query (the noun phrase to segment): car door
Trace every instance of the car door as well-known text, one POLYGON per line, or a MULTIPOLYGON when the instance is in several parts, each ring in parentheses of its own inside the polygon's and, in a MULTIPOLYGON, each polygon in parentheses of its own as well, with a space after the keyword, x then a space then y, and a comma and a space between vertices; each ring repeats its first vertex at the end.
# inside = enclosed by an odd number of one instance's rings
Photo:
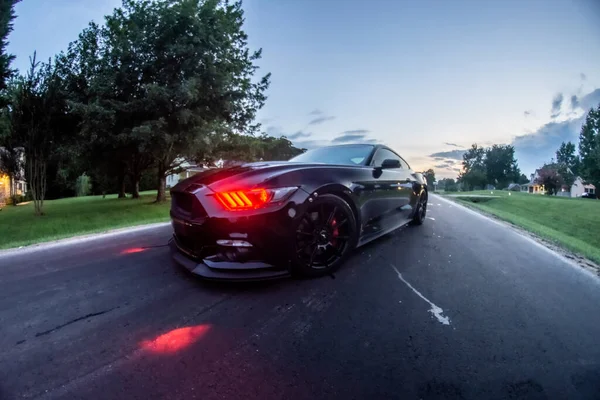
POLYGON ((378 202, 382 216, 390 217, 390 223, 394 224, 401 223, 406 219, 410 217, 412 209, 410 202, 413 189, 414 178, 412 176, 412 172, 405 161, 393 151, 387 148, 383 147, 378 149, 371 161, 371 166, 374 167, 374 184, 379 187, 377 191, 378 202), (394 160, 398 162, 398 168, 387 168, 383 165, 385 160, 394 160))

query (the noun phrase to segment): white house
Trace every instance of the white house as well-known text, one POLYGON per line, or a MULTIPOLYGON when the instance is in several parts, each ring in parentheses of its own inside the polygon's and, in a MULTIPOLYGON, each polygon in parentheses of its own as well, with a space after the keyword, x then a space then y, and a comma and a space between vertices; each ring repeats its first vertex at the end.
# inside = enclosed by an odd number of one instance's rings
POLYGON ((166 180, 166 184, 167 188, 173 187, 180 181, 188 178, 209 168, 204 166, 191 163, 185 160, 180 166, 184 171, 177 174, 172 174, 167 176, 166 180))
MULTIPOLYGON (((589 193, 596 194, 596 189, 594 185, 590 184, 585 184, 581 178, 582 177, 577 177, 571 187, 563 186, 557 194, 558 196, 571 197, 580 197, 584 193, 589 193)), ((534 174, 531 174, 531 178, 530 182, 521 186, 521 192, 525 192, 533 194, 544 194, 546 193, 544 185, 539 184, 535 183, 539 176, 538 171, 540 170, 536 170, 534 174)))
MULTIPOLYGON (((9 176, 0 172, 0 206, 6 204, 10 202, 11 184, 9 176)), ((24 196, 27 191, 27 185, 25 180, 16 180, 12 182, 13 186, 13 192, 15 195, 24 196)), ((21 171, 21 176, 24 176, 24 171, 21 171)), ((22 161, 24 161, 24 155, 22 155, 22 161)), ((0 148, 0 152, 4 150, 3 148, 0 148)))
POLYGON ((525 184, 521 185, 521 192, 524 192, 534 194, 545 194, 545 190, 544 186, 536 183, 536 181, 539 177, 539 170, 537 170, 532 174, 530 176, 530 182, 529 182, 525 184))
POLYGON ((596 194, 596 189, 594 185, 590 184, 585 184, 581 178, 577 177, 574 182, 570 189, 570 193, 571 197, 579 197, 584 193, 596 194))

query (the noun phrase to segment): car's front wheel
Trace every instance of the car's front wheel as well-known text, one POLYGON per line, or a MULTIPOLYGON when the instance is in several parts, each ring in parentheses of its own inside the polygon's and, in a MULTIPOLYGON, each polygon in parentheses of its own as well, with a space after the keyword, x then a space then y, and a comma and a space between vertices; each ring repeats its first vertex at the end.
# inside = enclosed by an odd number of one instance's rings
POLYGON ((413 217, 412 221, 411 221, 413 225, 422 225, 426 218, 428 201, 428 196, 426 191, 423 191, 420 196, 417 204, 417 208, 413 217))
POLYGON ((345 260, 356 245, 357 235, 357 225, 355 216, 347 202, 337 196, 330 194, 317 196, 299 219, 295 229, 295 241, 293 263, 294 271, 305 276, 314 277, 329 274, 336 270, 345 260))

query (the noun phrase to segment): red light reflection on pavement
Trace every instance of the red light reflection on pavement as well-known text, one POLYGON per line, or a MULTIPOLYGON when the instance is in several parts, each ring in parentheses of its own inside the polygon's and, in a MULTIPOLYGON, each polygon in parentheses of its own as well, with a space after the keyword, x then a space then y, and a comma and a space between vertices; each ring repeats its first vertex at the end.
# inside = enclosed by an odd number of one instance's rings
POLYGON ((122 251, 121 250, 121 254, 130 254, 139 253, 144 251, 147 249, 140 247, 132 247, 134 248, 129 248, 122 251))
POLYGON ((203 337, 210 330, 210 325, 198 325, 198 326, 179 328, 163 334, 152 340, 144 341, 140 343, 140 348, 154 353, 163 354, 169 354, 177 352, 191 345, 203 337))

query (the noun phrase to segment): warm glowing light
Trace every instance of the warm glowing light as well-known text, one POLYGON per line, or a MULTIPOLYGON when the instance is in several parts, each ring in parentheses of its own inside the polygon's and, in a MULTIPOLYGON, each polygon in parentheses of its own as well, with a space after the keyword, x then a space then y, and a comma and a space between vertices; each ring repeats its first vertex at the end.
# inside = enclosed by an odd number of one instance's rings
POLYGON ((147 249, 140 247, 135 247, 133 248, 129 248, 122 251, 121 254, 128 254, 139 253, 144 251, 147 249))
POLYGON ((224 207, 230 210, 242 210, 259 208, 270 201, 273 195, 272 191, 267 191, 266 189, 258 188, 259 189, 241 190, 217 193, 216 197, 224 207))
POLYGON ((210 329, 210 325, 198 325, 198 326, 179 328, 166 333, 152 340, 144 341, 140 343, 140 348, 154 353, 167 354, 175 353, 191 345, 203 337, 210 329))

